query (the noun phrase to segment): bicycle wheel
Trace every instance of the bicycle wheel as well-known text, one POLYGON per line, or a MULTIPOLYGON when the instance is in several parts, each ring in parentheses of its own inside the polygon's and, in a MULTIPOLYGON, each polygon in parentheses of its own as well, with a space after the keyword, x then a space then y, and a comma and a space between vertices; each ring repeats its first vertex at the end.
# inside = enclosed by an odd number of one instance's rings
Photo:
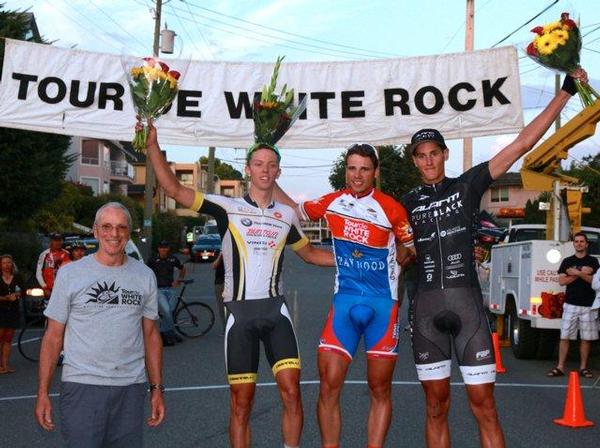
POLYGON ((214 313, 210 306, 201 302, 182 302, 180 307, 175 314, 175 326, 178 332, 187 337, 196 338, 204 335, 213 327, 215 318, 214 313))
POLYGON ((18 338, 18 349, 22 356, 28 360, 34 362, 38 362, 42 339, 46 326, 46 319, 42 317, 33 320, 25 324, 25 326, 20 330, 18 338))

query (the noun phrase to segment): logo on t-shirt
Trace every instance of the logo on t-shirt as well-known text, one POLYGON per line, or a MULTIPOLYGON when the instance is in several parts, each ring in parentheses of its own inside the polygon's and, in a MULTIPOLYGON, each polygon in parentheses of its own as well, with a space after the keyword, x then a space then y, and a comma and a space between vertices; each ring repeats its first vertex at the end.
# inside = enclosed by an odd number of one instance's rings
POLYGON ((119 304, 119 297, 118 293, 120 289, 114 282, 109 286, 105 281, 102 285, 99 281, 95 286, 91 288, 93 292, 88 292, 88 295, 92 297, 85 303, 89 303, 91 302, 101 304, 119 304))
POLYGON ((99 305, 129 305, 140 306, 142 299, 142 293, 135 290, 128 290, 120 287, 114 282, 109 286, 107 282, 97 282, 95 287, 91 287, 91 291, 86 294, 91 297, 86 303, 91 303, 99 305))

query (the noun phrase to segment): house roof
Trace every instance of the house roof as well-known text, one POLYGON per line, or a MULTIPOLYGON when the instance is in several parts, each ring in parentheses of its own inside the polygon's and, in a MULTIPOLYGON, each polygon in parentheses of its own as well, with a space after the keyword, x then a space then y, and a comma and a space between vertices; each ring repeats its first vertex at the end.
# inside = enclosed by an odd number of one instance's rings
POLYGON ((519 187, 523 186, 521 177, 520 173, 516 172, 507 172, 494 181, 490 186, 491 187, 514 186, 519 187))

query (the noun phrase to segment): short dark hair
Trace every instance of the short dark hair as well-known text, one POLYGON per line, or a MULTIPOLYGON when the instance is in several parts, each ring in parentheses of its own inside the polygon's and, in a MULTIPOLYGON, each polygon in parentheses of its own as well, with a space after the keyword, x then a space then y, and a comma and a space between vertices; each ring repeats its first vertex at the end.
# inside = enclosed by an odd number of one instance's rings
POLYGON ((587 235, 583 232, 580 231, 580 232, 575 233, 573 236, 573 240, 575 240, 575 238, 579 236, 583 237, 586 242, 586 243, 590 243, 589 242, 587 235))
POLYGON ((347 164, 348 158, 352 155, 358 155, 364 157, 368 157, 372 162, 375 169, 377 169, 379 165, 379 159, 377 151, 375 147, 369 144, 365 143, 357 143, 352 145, 348 148, 343 161, 347 164))

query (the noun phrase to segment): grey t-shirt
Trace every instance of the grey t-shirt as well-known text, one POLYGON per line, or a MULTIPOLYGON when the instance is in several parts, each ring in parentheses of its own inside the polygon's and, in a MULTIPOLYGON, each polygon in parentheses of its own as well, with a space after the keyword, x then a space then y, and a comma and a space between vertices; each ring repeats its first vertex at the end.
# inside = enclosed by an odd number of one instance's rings
POLYGON ((100 385, 124 386, 145 381, 144 344, 142 328, 142 318, 158 320, 157 303, 157 287, 155 275, 144 263, 127 256, 124 265, 113 267, 101 265, 93 254, 64 266, 59 270, 48 306, 44 312, 47 317, 65 324, 63 381, 100 385))

